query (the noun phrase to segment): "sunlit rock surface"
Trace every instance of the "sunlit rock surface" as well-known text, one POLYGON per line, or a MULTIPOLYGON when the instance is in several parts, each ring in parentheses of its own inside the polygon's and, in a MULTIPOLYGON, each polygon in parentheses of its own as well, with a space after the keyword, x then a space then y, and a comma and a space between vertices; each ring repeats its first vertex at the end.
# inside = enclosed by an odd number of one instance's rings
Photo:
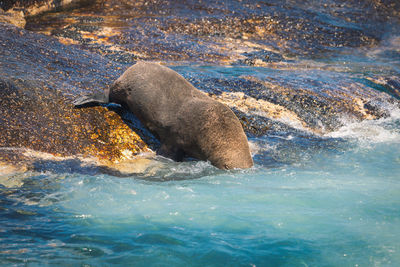
POLYGON ((88 6, 29 18, 26 27, 37 34, 0 23, 0 266, 11 266, 263 266, 400 266, 400 77, 400 29, 398 0, 201 0, 166 1, 102 0, 88 6), (128 111, 112 105, 75 111, 69 103, 77 95, 104 89, 136 60, 151 60, 170 66, 206 94, 230 106, 240 119, 247 134, 255 166, 251 169, 230 171, 218 170, 207 162, 190 160, 177 162, 150 154, 135 154, 146 149, 130 128, 151 148, 159 145, 128 111))
POLYGON ((26 18, 33 16, 36 16, 43 13, 51 11, 57 11, 66 8, 71 8, 79 6, 83 6, 95 1, 89 0, 2 0, 0 3, 0 22, 10 23, 16 26, 23 28, 26 24, 26 18))
POLYGON ((397 30, 395 26, 400 20, 399 3, 394 1, 323 1, 319 4, 298 3, 291 1, 271 1, 265 2, 243 1, 117 1, 109 0, 69 11, 48 14, 28 20, 27 29, 54 36, 62 43, 78 46, 128 66, 137 60, 152 60, 166 62, 171 65, 202 64, 230 65, 239 67, 248 65, 271 68, 270 76, 258 77, 254 73, 248 72, 238 77, 222 78, 195 76, 181 68, 176 69, 199 88, 211 94, 234 109, 248 131, 258 135, 265 134, 270 127, 259 121, 260 116, 271 119, 271 112, 265 110, 274 107, 274 113, 285 112, 280 115, 272 115, 274 119, 288 118, 287 112, 291 112, 291 123, 317 134, 329 132, 341 126, 341 120, 344 115, 357 120, 382 118, 388 113, 381 104, 391 100, 387 94, 398 99, 398 86, 387 83, 386 90, 381 77, 378 73, 379 81, 374 76, 375 70, 358 69, 356 64, 346 65, 346 56, 373 50, 380 45, 386 33, 397 30), (232 100, 232 93, 245 93, 242 97, 248 99, 245 109, 242 100, 232 100), (343 65, 329 62, 328 57, 344 56, 343 65), (376 86, 385 88, 381 90, 370 89, 376 86), (308 59, 320 59, 319 64, 308 59), (238 112, 245 112, 247 118, 242 116, 238 112), (349 77, 349 71, 355 73, 349 77), (252 107, 248 106, 252 98, 252 107))
POLYGON ((26 28, 56 36, 65 42, 80 44, 86 48, 108 56, 114 60, 124 62, 131 62, 135 59, 148 59, 168 61, 191 61, 224 64, 241 63, 263 66, 271 62, 302 57, 325 57, 333 54, 344 47, 370 47, 376 45, 394 22, 398 24, 400 5, 398 1, 374 1, 370 0, 354 1, 340 1, 326 0, 317 5, 314 1, 279 1, 275 0, 262 2, 252 1, 128 1, 107 0, 95 3, 89 6, 66 12, 48 14, 28 21, 26 28))
POLYGON ((24 17, 33 16, 37 15, 41 13, 50 11, 59 10, 62 8, 69 7, 79 6, 89 4, 95 1, 91 0, 2 0, 0 3, 0 8, 7 12, 11 13, 16 12, 22 12, 24 17))
POLYGON ((61 157, 72 157, 93 158, 93 161, 102 165, 109 165, 114 162, 129 159, 142 152, 148 151, 146 144, 140 138, 121 118, 117 113, 104 107, 99 107, 84 109, 74 109, 71 100, 77 95, 83 92, 104 89, 118 74, 122 67, 110 63, 97 56, 59 44, 56 40, 22 30, 6 24, 0 24, 1 29, 0 48, 1 75, 0 82, 0 137, 1 161, 17 161, 18 157, 31 158, 40 158, 42 154, 28 155, 25 150, 30 150, 49 153, 54 156, 61 157))
POLYGON ((249 137, 263 136, 276 132, 302 132, 309 135, 323 136, 343 126, 345 121, 375 120, 389 116, 391 108, 399 106, 400 90, 398 72, 384 62, 399 57, 400 39, 387 37, 396 31, 400 18, 398 1, 323 1, 316 3, 285 1, 254 2, 248 1, 122 1, 107 0, 27 18, 26 31, 2 24, 1 41, 2 73, 1 84, 3 123, 0 141, 2 147, 13 147, 45 152, 58 157, 79 156, 83 158, 94 157, 107 161, 109 166, 120 160, 133 158, 137 154, 147 150, 145 143, 155 149, 159 144, 129 113, 119 108, 112 111, 103 107, 76 110, 68 103, 79 94, 102 90, 111 84, 125 69, 138 60, 156 61, 170 66, 201 90, 228 106, 236 113, 249 137), (30 32, 32 31, 52 36, 47 37, 30 32))

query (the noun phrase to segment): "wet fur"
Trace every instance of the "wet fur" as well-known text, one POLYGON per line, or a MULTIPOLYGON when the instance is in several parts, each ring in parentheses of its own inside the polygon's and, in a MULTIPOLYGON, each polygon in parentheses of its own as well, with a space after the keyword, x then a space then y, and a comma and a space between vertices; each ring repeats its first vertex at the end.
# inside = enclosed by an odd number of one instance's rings
POLYGON ((141 121, 148 129, 158 137, 162 144, 160 153, 176 160, 181 160, 185 154, 203 160, 208 160, 215 166, 222 169, 245 168, 251 167, 253 163, 250 153, 247 138, 239 121, 235 115, 227 106, 214 100, 197 89, 176 72, 166 67, 157 64, 140 62, 132 66, 119 77, 109 89, 103 94, 78 98, 73 104, 79 107, 111 102, 121 104, 129 108, 141 121))

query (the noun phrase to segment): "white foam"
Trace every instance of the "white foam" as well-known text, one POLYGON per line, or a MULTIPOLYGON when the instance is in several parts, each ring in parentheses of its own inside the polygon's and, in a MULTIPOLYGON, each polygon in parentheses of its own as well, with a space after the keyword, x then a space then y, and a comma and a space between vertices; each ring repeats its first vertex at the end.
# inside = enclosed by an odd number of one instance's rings
POLYGON ((248 142, 251 154, 252 154, 252 156, 259 154, 260 154, 263 152, 272 150, 276 149, 274 145, 271 145, 265 142, 265 139, 259 138, 251 138, 253 139, 249 139, 248 142))
POLYGON ((357 139, 358 141, 372 143, 384 143, 388 142, 393 143, 400 143, 400 129, 396 124, 398 125, 400 120, 400 110, 397 108, 393 109, 389 117, 376 120, 365 120, 360 122, 356 122, 352 120, 345 118, 342 119, 344 125, 336 131, 329 133, 325 135, 326 137, 339 138, 357 139))

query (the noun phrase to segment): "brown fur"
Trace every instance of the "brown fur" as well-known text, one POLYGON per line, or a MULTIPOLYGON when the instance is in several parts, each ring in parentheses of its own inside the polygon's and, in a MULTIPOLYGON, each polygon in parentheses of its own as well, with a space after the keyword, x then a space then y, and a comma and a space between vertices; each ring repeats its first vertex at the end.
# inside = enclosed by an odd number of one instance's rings
POLYGON ((122 76, 117 79, 104 96, 96 99, 86 98, 86 101, 76 101, 75 104, 79 106, 85 104, 107 102, 118 103, 128 107, 142 122, 149 130, 159 137, 162 144, 161 153, 180 161, 184 154, 203 160, 208 160, 215 166, 222 169, 249 168, 254 165, 250 153, 247 138, 239 121, 233 112, 225 105, 214 100, 197 89, 176 72, 166 67, 157 64, 140 62, 130 67, 122 76))

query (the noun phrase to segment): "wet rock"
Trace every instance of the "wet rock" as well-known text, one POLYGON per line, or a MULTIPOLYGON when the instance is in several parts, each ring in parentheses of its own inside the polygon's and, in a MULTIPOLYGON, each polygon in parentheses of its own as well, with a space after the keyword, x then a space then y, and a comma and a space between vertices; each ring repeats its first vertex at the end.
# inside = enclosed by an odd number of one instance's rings
POLYGON ((80 155, 84 157, 95 157, 113 160, 123 157, 123 153, 129 153, 133 156, 146 149, 146 145, 141 140, 122 120, 117 114, 104 108, 92 108, 88 112, 74 109, 66 97, 62 93, 48 88, 44 84, 19 80, 0 81, 2 103, 0 115, 2 117, 0 147, 14 147, 27 148, 37 151, 47 152, 59 156, 65 156, 80 155))
MULTIPOLYGON (((248 118, 243 117, 243 124, 250 133, 257 135, 268 132, 271 125, 285 124, 289 127, 315 134, 325 134, 335 130, 342 126, 344 118, 357 121, 376 119, 388 116, 387 103, 399 103, 387 94, 373 89, 360 83, 355 83, 353 79, 345 76, 336 77, 339 74, 326 71, 316 71, 307 77, 302 71, 298 76, 294 70, 286 72, 270 70, 269 75, 261 78, 244 75, 240 77, 216 78, 205 76, 193 77, 189 79, 195 86, 208 93, 216 99, 232 108, 247 114, 248 118), (269 118, 268 127, 263 127, 264 118, 269 118), (256 118, 261 122, 252 122, 256 118), (324 77, 325 81, 320 78, 324 77)), ((242 71, 248 71, 244 67, 242 71)))
POLYGON ((0 22, 4 22, 12 24, 18 27, 24 28, 26 24, 26 19, 32 16, 36 16, 42 13, 51 11, 60 10, 67 7, 74 7, 83 6, 91 2, 90 0, 26 0, 4 0, 0 2, 0 22))
POLYGON ((398 100, 400 100, 400 80, 398 77, 392 76, 381 76, 375 77, 377 76, 373 77, 367 77, 362 81, 366 84, 379 91, 385 92, 386 93, 392 96, 398 100))
POLYGON ((259 137, 269 135, 287 133, 298 133, 305 132, 278 121, 280 120, 274 120, 265 116, 255 114, 251 114, 246 112, 241 111, 234 107, 232 109, 240 121, 247 135, 251 137, 259 137))
POLYGON ((89 18, 78 18, 76 23, 65 27, 52 30, 50 35, 61 38, 61 42, 84 45, 88 50, 102 55, 116 62, 128 65, 132 65, 135 61, 139 59, 140 57, 126 50, 117 48, 107 40, 111 37, 106 34, 115 34, 113 33, 105 33, 100 27, 95 25, 100 21, 101 23, 103 18, 94 17, 89 18))
POLYGON ((7 12, 22 11, 25 17, 37 15, 41 13, 55 10, 59 10, 68 6, 78 6, 84 3, 89 3, 90 0, 35 0, 2 0, 0 3, 0 8, 7 12))
MULTIPOLYGON (((146 144, 142 140, 121 118, 118 114, 105 107, 97 107, 85 109, 74 109, 71 100, 78 95, 88 90, 93 91, 101 90, 117 77, 122 68, 117 64, 111 63, 104 59, 81 50, 67 47, 50 38, 25 31, 6 24, 0 23, 0 61, 7 64, 0 65, 0 71, 3 75, 0 79, 0 147, 18 151, 21 155, 21 149, 47 153, 59 157, 70 157, 93 158, 100 164, 107 165, 126 159, 132 159, 136 155, 142 152, 149 151, 146 144)), ((11 161, 16 158, 6 157, 11 161)))
POLYGON ((175 23, 171 23, 165 30, 168 32, 177 32, 203 38, 216 38, 227 37, 235 39, 252 40, 259 44, 271 44, 282 53, 289 55, 309 56, 318 55, 332 49, 339 47, 356 47, 375 44, 380 40, 364 31, 355 28, 331 25, 322 20, 319 20, 317 16, 308 11, 300 10, 292 11, 284 10, 277 8, 275 13, 272 14, 268 12, 263 16, 253 15, 245 17, 228 17, 221 19, 201 19, 186 23, 179 20, 175 23))
POLYGON ((364 106, 363 106, 367 113, 375 117, 376 118, 384 118, 389 117, 390 113, 386 110, 381 109, 378 104, 374 103, 373 101, 369 101, 364 104, 364 106))
MULTIPOLYGON (((343 117, 353 120, 376 119, 386 116, 387 112, 382 106, 388 103, 399 103, 399 84, 396 70, 381 71, 373 65, 364 64, 348 58, 355 52, 366 51, 372 57, 398 58, 398 45, 388 49, 373 50, 382 46, 382 39, 388 29, 395 31, 400 18, 398 1, 391 0, 379 1, 371 0, 277 1, 170 1, 158 0, 150 1, 108 0, 95 2, 88 8, 81 7, 70 11, 62 11, 29 18, 25 28, 57 37, 59 41, 4 27, 0 41, 2 62, 7 62, 7 68, 3 66, 3 87, 12 92, 21 93, 28 100, 40 91, 62 103, 67 103, 72 97, 85 91, 101 90, 119 76, 125 68, 136 60, 148 60, 161 61, 190 68, 194 65, 234 65, 234 74, 229 70, 210 70, 211 75, 207 76, 207 69, 195 72, 187 79, 198 88, 217 97, 221 102, 229 104, 239 117, 249 135, 258 136, 287 127, 288 132, 303 129, 320 135, 342 126, 343 117), (254 66, 266 67, 259 74, 254 66), (287 114, 289 121, 283 122, 282 114, 287 114), (244 97, 231 97, 240 94, 244 97), (13 47, 21 53, 16 54, 13 47)), ((94 116, 106 116, 108 111, 99 108, 92 111, 94 116)), ((74 111, 67 104, 57 116, 74 111)), ((66 155, 88 150, 67 148, 66 155)), ((42 103, 55 109, 47 98, 42 103)), ((57 129, 67 129, 70 124, 59 125, 57 129)), ((73 124, 85 125, 79 118, 73 124)), ((48 147, 43 150, 54 150, 58 146, 48 147)), ((29 121, 38 121, 33 117, 29 117, 29 121)), ((89 116, 83 120, 95 120, 89 116)), ((47 134, 39 131, 38 136, 47 134)), ((143 130, 140 135, 148 136, 143 130)), ((88 138, 81 134, 78 138, 88 138)))
POLYGON ((25 26, 26 22, 24 15, 22 11, 12 11, 6 12, 2 9, 0 7, 0 22, 3 22, 12 24, 22 28, 25 26))
POLYGON ((285 59, 281 54, 269 51, 263 50, 257 50, 259 51, 248 52, 242 53, 245 58, 245 59, 240 60, 235 64, 243 65, 243 64, 251 66, 266 66, 266 63, 272 62, 276 62, 285 61, 285 59))
POLYGON ((348 47, 369 47, 377 45, 381 40, 389 24, 400 22, 400 15, 392 9, 399 7, 395 0, 386 2, 365 0, 359 1, 348 1, 326 0, 316 3, 290 1, 220 1, 164 1, 160 0, 150 1, 124 1, 109 0, 93 3, 90 8, 80 8, 70 12, 52 13, 28 20, 27 29, 55 35, 61 38, 70 38, 90 50, 102 54, 110 54, 113 59, 112 51, 120 51, 125 54, 132 54, 137 59, 172 61, 184 61, 226 64, 241 64, 261 66, 266 63, 295 58, 326 58, 348 47), (113 34, 104 37, 105 30, 113 34), (71 36, 71 26, 75 28, 71 36))

